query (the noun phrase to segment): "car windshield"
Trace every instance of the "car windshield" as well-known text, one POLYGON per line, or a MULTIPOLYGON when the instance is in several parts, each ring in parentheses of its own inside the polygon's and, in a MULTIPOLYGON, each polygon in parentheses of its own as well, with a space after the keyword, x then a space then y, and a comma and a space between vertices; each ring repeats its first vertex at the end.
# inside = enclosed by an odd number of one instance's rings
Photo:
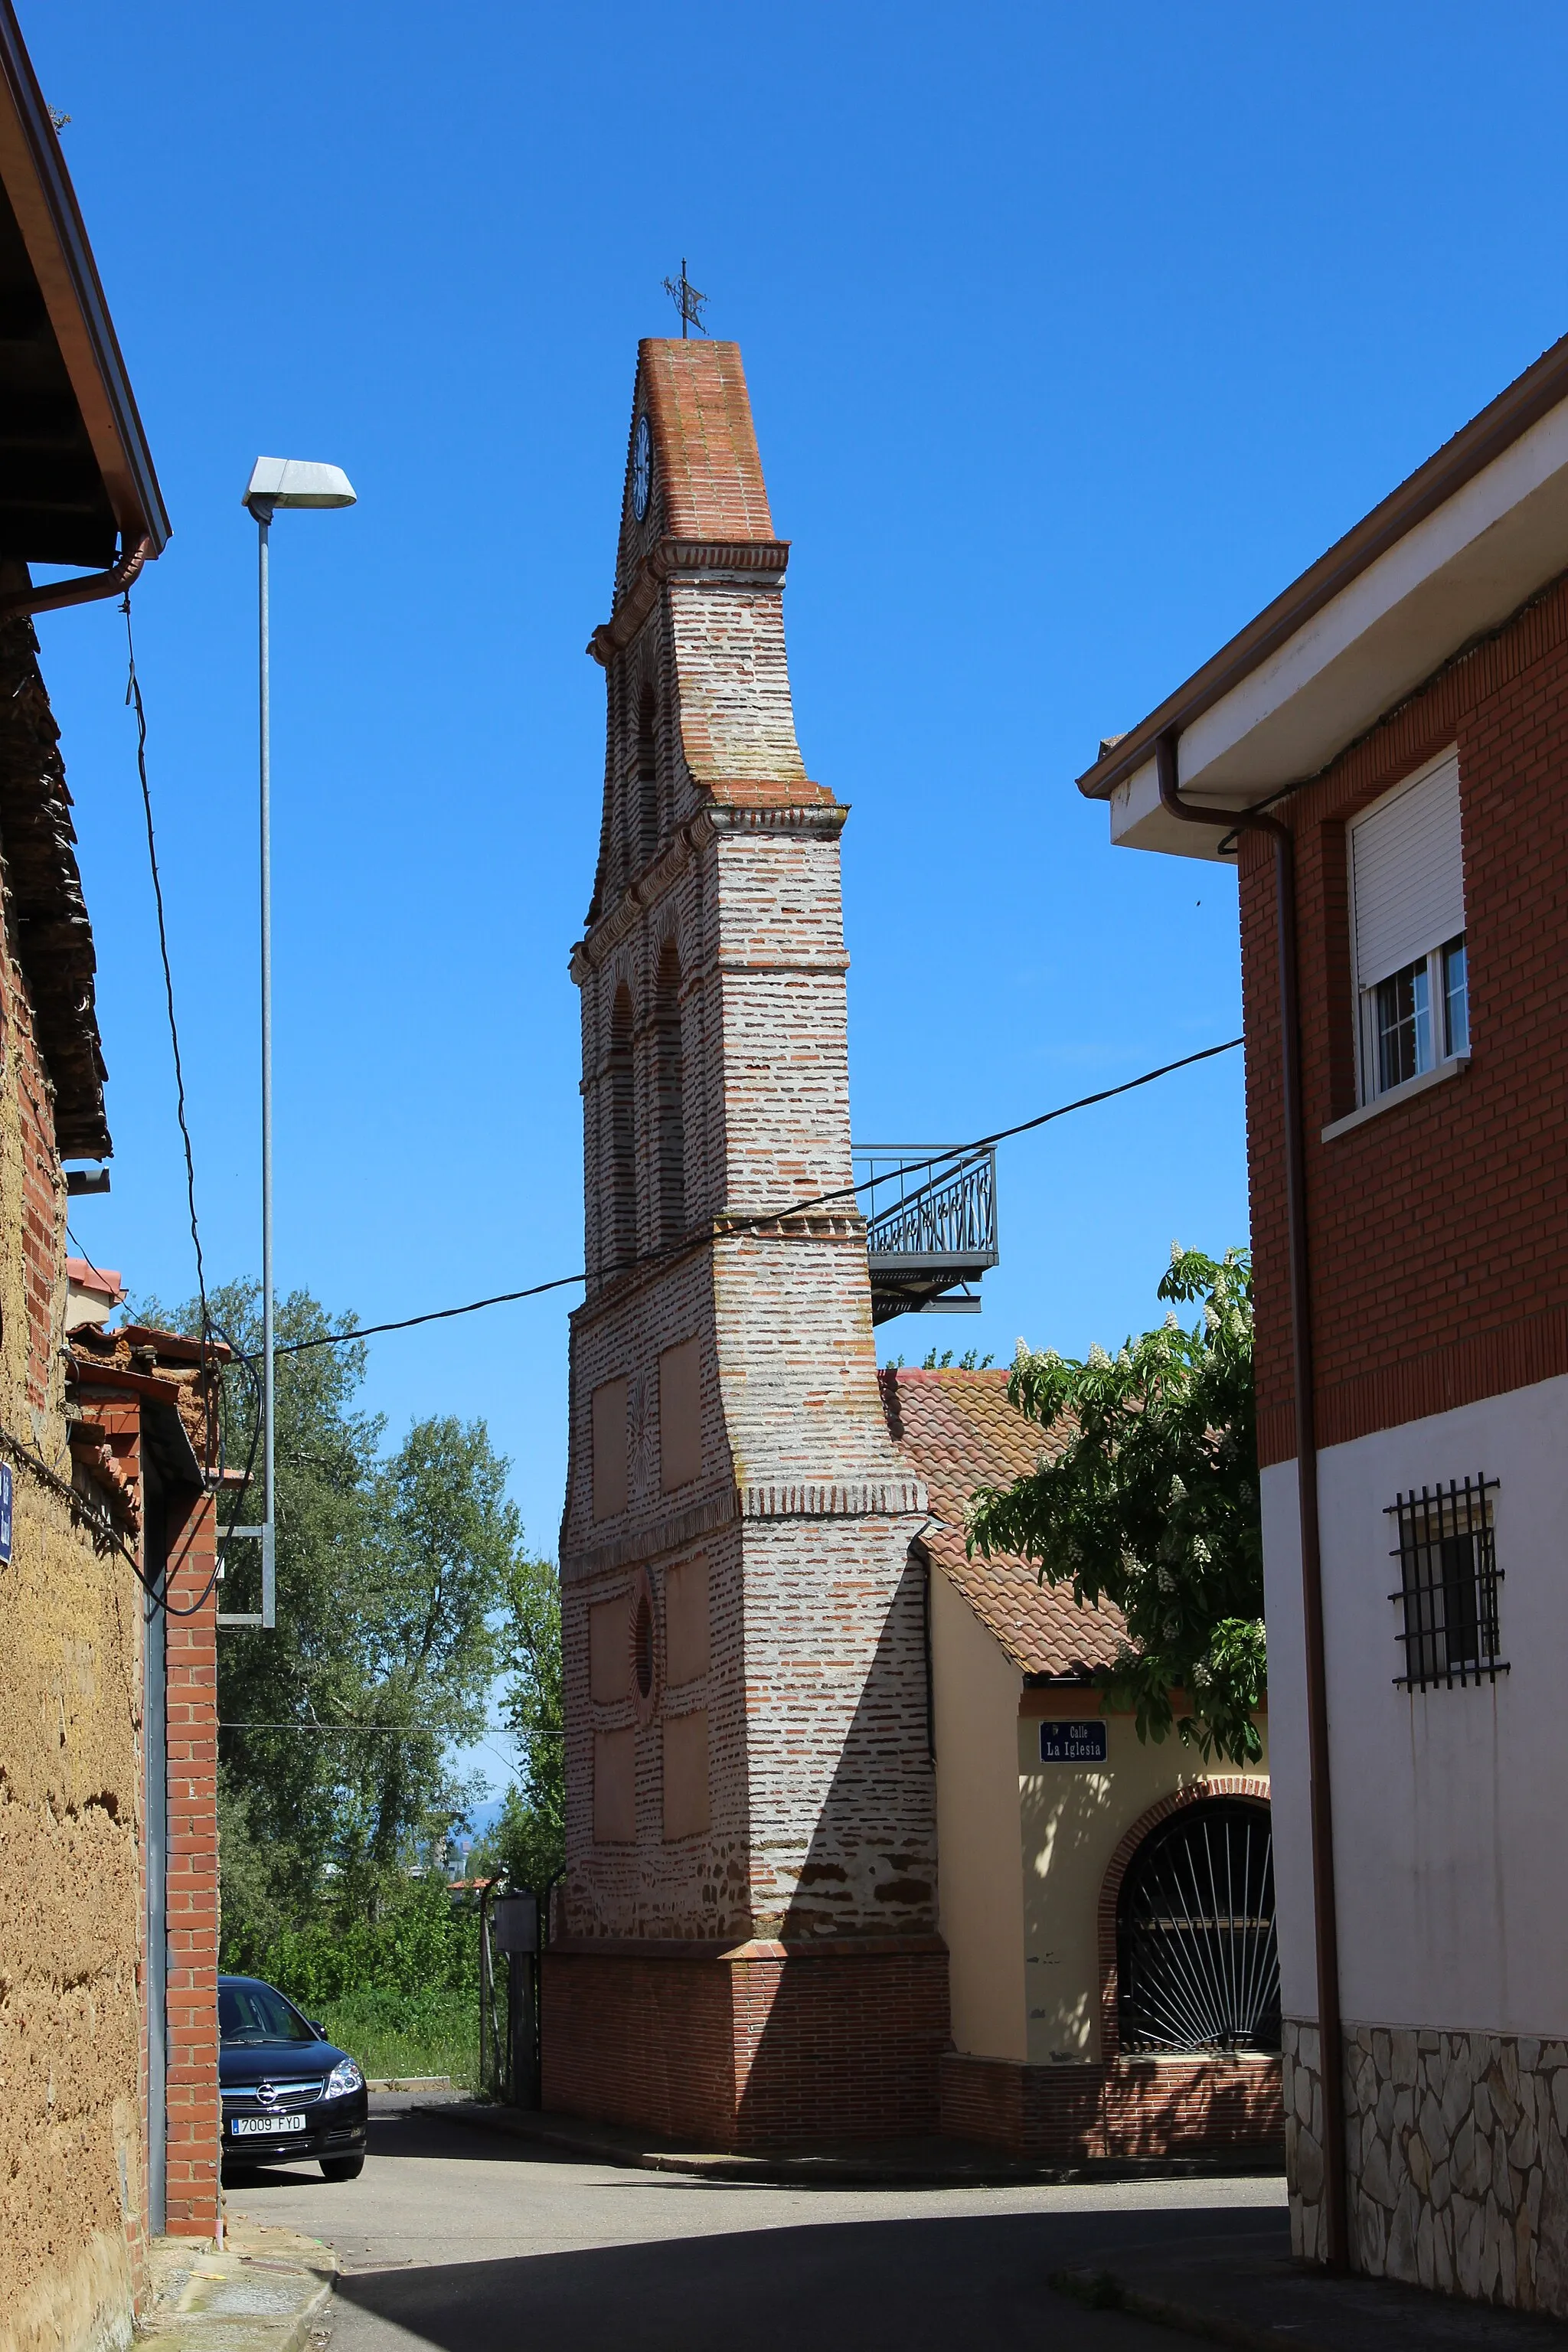
POLYGON ((309 2023, 273 1989, 261 1983, 231 1983, 219 1987, 218 2004, 220 2036, 225 2045, 278 2042, 310 2042, 317 2038, 309 2023))

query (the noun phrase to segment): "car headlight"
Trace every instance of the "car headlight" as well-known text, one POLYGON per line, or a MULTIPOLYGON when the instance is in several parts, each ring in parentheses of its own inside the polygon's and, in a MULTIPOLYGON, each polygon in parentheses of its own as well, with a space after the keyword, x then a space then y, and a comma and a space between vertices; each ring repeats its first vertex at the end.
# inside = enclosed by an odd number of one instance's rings
POLYGON ((328 2098, 358 2091, 364 2087, 364 2078, 359 2066, 353 2059, 345 2059, 333 2067, 327 2081, 325 2094, 328 2098))

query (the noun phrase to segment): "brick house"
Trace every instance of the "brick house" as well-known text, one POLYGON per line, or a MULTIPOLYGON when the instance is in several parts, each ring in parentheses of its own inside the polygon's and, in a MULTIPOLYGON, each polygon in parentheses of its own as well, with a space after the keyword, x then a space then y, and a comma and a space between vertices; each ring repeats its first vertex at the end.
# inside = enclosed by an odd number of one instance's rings
POLYGON ((1109 803, 1113 840, 1173 854, 1239 856, 1248 1123, 1292 2230, 1299 2252, 1464 2294, 1568 2313, 1568 2004, 1561 1962, 1563 1685, 1568 1646, 1559 1538, 1568 1502, 1568 1201, 1563 1148, 1568 1083, 1563 967, 1568 857, 1568 341, 1558 343, 1131 732, 1106 743, 1080 789, 1109 803))
POLYGON ((91 1169, 110 1153, 90 930, 76 858, 70 802, 30 614, 122 591, 168 536, 156 481, 69 180, 8 0, 0 0, 0 1578, 7 1632, 0 1661, 0 2080, 6 2161, 0 2185, 0 2348, 16 2352, 126 2343, 145 2283, 147 2238, 161 2229, 210 2237, 216 2228, 215 1752, 212 1596, 198 1603, 214 1567, 204 1371, 163 1334, 94 1339, 119 1289, 83 1265, 73 1286, 65 1253, 68 1195, 102 1187, 91 1169), (35 563, 79 567, 70 580, 35 585, 35 563))
POLYGON ((1042 1588, 1026 1559, 967 1555, 963 1522, 973 1493, 1030 1474, 1042 1454, 1042 1431, 1008 1402, 1006 1371, 896 1368, 879 1375, 890 1434, 927 1489, 931 1519, 913 1549, 927 1579, 931 1747, 936 1774, 941 1931, 949 1955, 952 2047, 941 2062, 941 2122, 948 2135, 1065 2162, 1277 2145, 1282 2130, 1267 1759, 1249 1773, 1210 1763, 1179 1741, 1140 1743, 1132 1717, 1109 1711, 1090 1677, 1115 1659, 1125 1629, 1117 1612, 1079 1607, 1068 1590, 1042 1588), (1210 1867, 1231 1898, 1216 1916, 1210 1867))
POLYGON ((543 2103, 730 2147, 958 2129, 1023 2147, 1100 2154, 1279 2130, 1278 2062, 1124 2053, 1115 2042, 1117 1887, 1161 1813, 1215 1822, 1229 1801, 1266 1841, 1266 1786, 1212 1787, 1184 1749, 1139 1750, 1130 1723, 1095 1721, 1117 1748, 1110 1775, 1043 1771, 1043 1723, 1088 1715, 1084 1613, 1038 1591, 1025 1563, 965 1564, 960 1525, 972 1486, 1035 1463, 1040 1433, 1006 1406, 1005 1375, 878 1378, 867 1230, 852 1190, 839 837, 847 810, 806 774, 795 735, 781 610, 788 547, 774 536, 739 353, 731 343, 645 341, 635 383, 613 611, 589 646, 607 677, 607 748, 598 874, 572 970, 582 993, 587 1297, 572 1320, 569 1475, 561 1544, 566 1736, 567 1865, 544 1969, 543 2103), (1071 1942, 1072 1990, 1025 1989, 1071 1942), (1081 1807, 1071 1863, 1046 1817, 1064 1801, 1081 1807), (1111 1959, 1103 1962, 1099 1914, 1110 1885, 1111 1959))

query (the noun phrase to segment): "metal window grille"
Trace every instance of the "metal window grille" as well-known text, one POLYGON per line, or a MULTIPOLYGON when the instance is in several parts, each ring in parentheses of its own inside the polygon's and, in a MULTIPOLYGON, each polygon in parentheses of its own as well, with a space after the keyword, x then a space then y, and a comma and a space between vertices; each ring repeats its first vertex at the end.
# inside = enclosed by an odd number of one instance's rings
POLYGON ((1279 2051, 1282 2041, 1270 1816, 1267 1806, 1233 1800, 1209 1800, 1197 1803, 1153 1832, 1137 1852, 1124 1878, 1118 1910, 1119 2018, 1122 2047, 1129 2052, 1279 2051))
POLYGON ((1510 1669, 1500 1650, 1498 1589, 1503 1572, 1497 1568, 1492 1502, 1498 1481, 1468 1477, 1401 1496, 1386 1511, 1395 1523, 1398 1540, 1390 1556, 1400 1564, 1401 1585, 1389 1598, 1402 1609, 1404 1672, 1394 1678, 1397 1687, 1424 1688, 1494 1679, 1510 1669))

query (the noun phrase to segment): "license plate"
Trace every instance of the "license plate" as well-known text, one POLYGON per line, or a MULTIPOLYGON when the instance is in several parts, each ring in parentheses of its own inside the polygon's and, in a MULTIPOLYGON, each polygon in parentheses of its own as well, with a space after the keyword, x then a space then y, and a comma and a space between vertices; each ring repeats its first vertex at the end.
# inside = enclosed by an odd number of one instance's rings
POLYGON ((230 2118, 231 2137, 268 2137, 281 2133, 302 2132, 306 2129, 307 2119, 302 2113, 289 2113, 280 2115, 230 2118))

